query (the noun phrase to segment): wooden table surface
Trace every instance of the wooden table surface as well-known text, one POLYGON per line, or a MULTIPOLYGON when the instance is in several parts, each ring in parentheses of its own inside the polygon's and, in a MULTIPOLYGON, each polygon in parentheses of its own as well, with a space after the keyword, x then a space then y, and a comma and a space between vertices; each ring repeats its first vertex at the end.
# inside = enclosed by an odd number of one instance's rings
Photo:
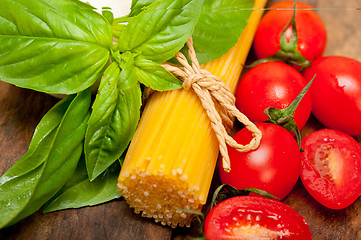
MULTIPOLYGON (((39 211, 26 219, 13 226, 0 230, 0 239, 30 239, 55 239, 59 240, 68 239, 125 239, 140 240, 185 239, 192 229, 182 228, 173 229, 156 224, 151 220, 143 218, 135 214, 129 209, 124 200, 120 199, 102 205, 74 210, 68 210, 45 214, 39 211)), ((26 151, 36 125, 43 115, 56 103, 57 99, 45 94, 23 89, 4 83, 0 81, 0 176, 13 165, 26 151)), ((348 208, 336 211, 327 209, 316 202, 310 196, 299 182, 284 201, 292 207, 306 219, 313 233, 314 239, 361 239, 361 198, 348 208)), ((342 55, 361 60, 361 11, 349 10, 344 10, 345 8, 361 8, 361 0, 303 0, 315 7, 324 9, 316 11, 325 22, 328 32, 328 43, 325 55, 342 55)), ((268 6, 272 4, 278 1, 269 1, 268 6)), ((217 175, 213 181, 217 182, 217 175)))

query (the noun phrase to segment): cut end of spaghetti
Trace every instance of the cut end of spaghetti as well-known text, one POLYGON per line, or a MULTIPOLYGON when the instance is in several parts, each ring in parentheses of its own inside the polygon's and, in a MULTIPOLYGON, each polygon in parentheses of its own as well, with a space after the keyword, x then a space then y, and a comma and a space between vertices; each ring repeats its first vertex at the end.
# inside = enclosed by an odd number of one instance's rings
POLYGON ((190 226, 194 215, 180 210, 181 209, 188 209, 198 211, 200 211, 204 203, 205 199, 199 199, 199 187, 190 187, 186 180, 187 180, 187 176, 183 175, 177 170, 173 170, 172 174, 170 175, 159 174, 153 175, 145 171, 137 170, 130 173, 129 175, 120 177, 117 185, 119 191, 132 209, 138 214, 140 213, 143 217, 154 218, 155 221, 160 223, 165 226, 167 225, 173 227, 182 226, 180 227, 190 226))

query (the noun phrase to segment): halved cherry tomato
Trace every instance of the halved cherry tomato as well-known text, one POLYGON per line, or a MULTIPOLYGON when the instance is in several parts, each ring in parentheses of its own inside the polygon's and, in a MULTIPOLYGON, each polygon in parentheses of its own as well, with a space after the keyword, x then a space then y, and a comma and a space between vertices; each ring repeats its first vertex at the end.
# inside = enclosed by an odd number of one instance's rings
POLYGON ((211 209, 205 220, 205 235, 208 240, 222 240, 237 239, 248 240, 255 239, 259 240, 263 239, 308 240, 312 239, 311 231, 305 219, 289 206, 279 201, 257 196, 239 196, 230 198, 221 202, 211 209))
POLYGON ((327 56, 315 60, 309 68, 305 69, 304 74, 306 80, 308 81, 315 76, 314 80, 309 90, 312 98, 312 112, 315 117, 326 126, 330 128, 342 131, 353 136, 357 136, 361 135, 361 62, 350 58, 339 56, 327 56))
POLYGON ((306 136, 302 141, 301 147, 305 150, 301 155, 301 179, 306 189, 318 202, 327 207, 333 209, 341 209, 346 207, 353 203, 361 194, 361 147, 355 139, 344 133, 336 130, 328 129, 321 129, 306 136))
MULTIPOLYGON (((263 190, 281 199, 283 199, 292 189, 299 178, 300 168, 300 153, 297 143, 291 134, 284 128, 275 124, 269 123, 257 123, 256 125, 262 133, 262 137, 260 145, 256 150, 245 152, 240 152, 233 148, 229 147, 228 151, 231 163, 231 170, 227 173, 223 168, 223 163, 220 164, 220 176, 222 184, 228 184, 238 189, 250 188, 250 187, 263 190)), ((240 144, 248 144, 253 137, 251 132, 244 128, 232 137, 240 144)))
MULTIPOLYGON (((260 22, 255 35, 254 42, 254 49, 257 57, 262 58, 269 57, 275 54, 280 48, 280 37, 283 30, 292 18, 295 1, 282 1, 271 6, 270 8, 278 9, 276 10, 271 10, 266 13, 260 22), (283 8, 289 10, 279 10, 283 8)), ((313 7, 303 2, 297 2, 296 8, 300 10, 296 10, 296 22, 298 50, 307 60, 312 61, 316 58, 321 57, 325 49, 327 41, 327 32, 324 24, 321 18, 313 11, 308 9, 313 7)), ((292 33, 292 26, 289 26, 286 31, 286 37, 288 41, 292 33)))

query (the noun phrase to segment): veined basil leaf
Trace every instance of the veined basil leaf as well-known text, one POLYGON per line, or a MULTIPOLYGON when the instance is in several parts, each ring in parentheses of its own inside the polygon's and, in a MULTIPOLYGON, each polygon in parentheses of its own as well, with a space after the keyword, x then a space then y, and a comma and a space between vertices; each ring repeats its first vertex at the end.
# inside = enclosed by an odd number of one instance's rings
POLYGON ((1 0, 0 17, 0 78, 4 81, 22 87, 50 93, 60 93, 69 94, 81 91, 93 84, 102 72, 108 61, 112 42, 112 35, 110 25, 104 17, 94 11, 91 6, 76 0, 1 0))
POLYGON ((99 86, 99 92, 96 97, 95 101, 93 105, 93 110, 89 121, 85 139, 85 150, 86 163, 89 179, 92 181, 103 172, 122 155, 134 134, 136 128, 140 117, 141 95, 140 84, 136 81, 134 81, 135 84, 131 87, 123 89, 117 88, 121 79, 125 79, 133 75, 125 76, 121 73, 131 73, 126 71, 121 71, 115 61, 106 70, 99 86))
POLYGON ((203 0, 160 0, 145 8, 140 14, 130 20, 126 27, 121 33, 119 39, 122 39, 118 43, 118 51, 123 52, 130 51, 134 53, 136 52, 140 52, 142 56, 157 63, 162 63, 173 57, 183 46, 192 33, 200 12, 203 0))
POLYGON ((205 63, 220 57, 236 44, 243 30, 246 26, 254 4, 254 0, 205 0, 202 9, 201 14, 192 35, 197 56, 198 61, 201 63, 205 63))
POLYGON ((182 87, 182 82, 169 72, 165 68, 159 64, 140 56, 136 58, 134 72, 137 77, 138 81, 146 86, 158 91, 174 90, 182 87))
MULTIPOLYGON (((226 0, 222 1, 216 0, 204 0, 199 18, 193 33, 194 46, 199 63, 205 63, 220 57, 224 54, 231 48, 234 46, 247 23, 253 7, 254 5, 254 0, 226 0)), ((158 0, 133 0, 130 15, 132 17, 136 16, 149 6, 151 4, 158 0)), ((182 51, 186 56, 187 54, 186 46, 182 51)), ((174 58, 171 62, 177 62, 174 58)))
POLYGON ((14 224, 20 220, 30 215, 36 211, 56 193, 65 183, 69 178, 75 169, 83 149, 83 142, 87 123, 89 116, 89 111, 91 99, 91 91, 88 89, 75 97, 69 96, 56 105, 49 113, 45 115, 36 130, 28 151, 21 159, 0 178, 0 212, 0 228, 14 224))
POLYGON ((93 181, 89 181, 85 163, 85 158, 82 157, 78 165, 71 178, 55 196, 44 205, 43 212, 49 212, 72 208, 78 208, 86 206, 94 206, 120 197, 120 194, 117 189, 117 180, 120 169, 120 164, 118 160, 101 175, 93 181))

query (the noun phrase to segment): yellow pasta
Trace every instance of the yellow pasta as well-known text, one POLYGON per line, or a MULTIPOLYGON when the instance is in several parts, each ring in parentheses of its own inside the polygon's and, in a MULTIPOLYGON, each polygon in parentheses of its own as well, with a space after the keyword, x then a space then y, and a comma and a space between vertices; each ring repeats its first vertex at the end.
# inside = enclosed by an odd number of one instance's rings
MULTIPOLYGON (((218 143, 207 116, 198 98, 192 91, 181 89, 172 91, 153 93, 148 100, 141 118, 139 125, 131 143, 118 179, 118 189, 129 205, 136 213, 140 213, 145 217, 154 218, 156 222, 174 227, 178 226, 190 226, 192 215, 181 210, 186 209, 201 210, 202 206, 206 203, 219 152, 218 143)), ((223 80, 234 92, 245 61, 252 43, 255 31, 263 12, 262 10, 254 10, 237 44, 226 54, 220 58, 201 66, 223 80)), ((263 8, 267 0, 256 0, 254 8, 263 8)))

